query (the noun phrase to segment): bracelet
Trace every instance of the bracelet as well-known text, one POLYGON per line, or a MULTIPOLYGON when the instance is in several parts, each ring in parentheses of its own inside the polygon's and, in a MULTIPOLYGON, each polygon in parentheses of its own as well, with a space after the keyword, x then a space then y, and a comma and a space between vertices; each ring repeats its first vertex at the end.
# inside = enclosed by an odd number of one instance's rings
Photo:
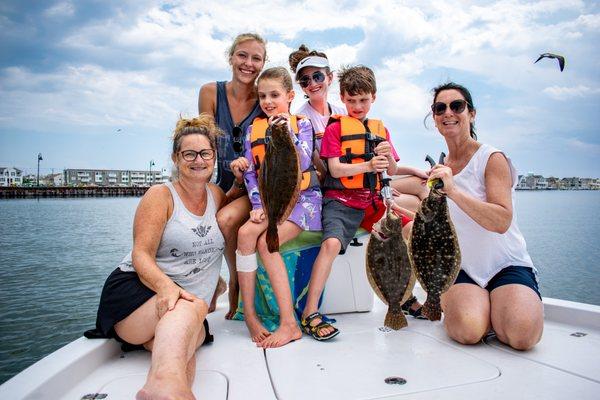
POLYGON ((244 190, 242 191, 246 190, 245 184, 243 182, 239 183, 236 180, 235 185, 239 190, 244 190))

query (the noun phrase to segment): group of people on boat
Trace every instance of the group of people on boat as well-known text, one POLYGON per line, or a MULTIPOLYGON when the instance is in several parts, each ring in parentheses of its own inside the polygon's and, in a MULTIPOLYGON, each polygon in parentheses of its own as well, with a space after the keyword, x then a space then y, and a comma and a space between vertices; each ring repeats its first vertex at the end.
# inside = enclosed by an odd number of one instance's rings
MULTIPOLYGON (((127 345, 140 345, 153 353, 147 382, 138 394, 138 398, 193 398, 191 387, 194 377, 196 348, 212 339, 206 318, 223 288, 219 274, 223 254, 229 267, 229 309, 225 317, 231 320, 237 309, 239 292, 244 305, 244 317, 252 341, 262 348, 278 347, 302 337, 303 332, 318 340, 329 340, 341 333, 326 316, 319 313, 318 304, 333 263, 361 226, 368 231, 389 206, 402 216, 403 234, 408 237, 413 217, 421 200, 428 195, 427 180, 442 179, 462 255, 462 268, 454 285, 441 297, 446 334, 461 344, 475 344, 493 328, 499 340, 516 349, 529 350, 540 340, 543 327, 543 308, 534 267, 512 212, 517 173, 509 157, 494 147, 478 142, 474 125, 476 110, 469 90, 450 82, 434 88, 431 112, 436 127, 449 148, 443 162, 426 171, 398 164, 399 156, 384 123, 368 114, 377 94, 375 75, 370 68, 360 65, 342 69, 337 74, 343 108, 329 102, 328 93, 334 77, 326 54, 301 46, 288 57, 294 80, 285 67, 263 68, 267 58, 266 41, 255 33, 237 35, 227 54, 233 77, 228 81, 207 83, 199 90, 198 117, 178 120, 174 131, 171 157, 176 170, 171 182, 151 187, 141 199, 134 218, 134 248, 106 280, 100 300, 96 330, 127 345), (264 234, 268 224, 256 175, 264 158, 269 128, 277 123, 287 126, 299 159, 302 173, 301 192, 287 220, 278 225, 279 244, 287 243, 304 231, 323 231, 321 247, 312 268, 306 303, 299 322, 296 317, 286 269, 281 253, 269 251, 264 234), (258 253, 267 273, 279 308, 279 326, 273 333, 264 327, 254 307, 258 253), (382 172, 390 176, 402 175, 390 183, 396 195, 391 199, 381 199, 382 172), (293 80, 300 86, 307 100, 292 116, 289 108, 294 97, 293 80)), ((421 317, 419 303, 413 296, 402 308, 415 317, 421 317)))

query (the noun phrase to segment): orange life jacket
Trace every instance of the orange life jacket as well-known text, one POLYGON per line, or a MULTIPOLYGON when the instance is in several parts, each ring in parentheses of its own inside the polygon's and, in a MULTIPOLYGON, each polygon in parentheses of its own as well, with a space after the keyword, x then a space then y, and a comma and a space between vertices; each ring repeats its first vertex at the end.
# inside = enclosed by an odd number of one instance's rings
MULTIPOLYGON (((341 133, 340 138, 343 155, 338 158, 343 163, 354 164, 370 161, 375 155, 373 151, 378 142, 387 140, 385 128, 381 120, 373 119, 367 119, 364 123, 357 119, 349 116, 337 115, 332 115, 327 125, 340 121, 341 133)), ((334 178, 328 173, 325 180, 324 187, 332 189, 353 189, 368 188, 372 190, 380 190, 380 183, 376 173, 363 173, 345 177, 338 178, 334 178)))
MULTIPOLYGON (((266 142, 265 138, 268 127, 268 120, 265 118, 257 118, 253 120, 250 136, 250 141, 252 157, 256 170, 258 171, 265 156, 266 150, 266 142)), ((300 190, 304 190, 311 187, 319 187, 319 182, 314 165, 312 163, 306 170, 302 172, 302 178, 300 186, 300 190)), ((302 119, 306 117, 297 115, 292 115, 290 118, 290 124, 292 131, 297 136, 299 132, 298 125, 298 119, 302 119)))

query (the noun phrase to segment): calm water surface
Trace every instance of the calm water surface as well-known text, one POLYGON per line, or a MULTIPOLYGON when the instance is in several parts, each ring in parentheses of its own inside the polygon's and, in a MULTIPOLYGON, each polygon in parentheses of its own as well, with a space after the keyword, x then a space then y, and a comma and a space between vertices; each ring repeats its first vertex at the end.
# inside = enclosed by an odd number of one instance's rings
MULTIPOLYGON (((0 384, 51 352, 81 336, 82 332, 94 326, 96 310, 103 281, 130 249, 132 220, 139 198, 97 198, 81 199, 0 200, 0 384)), ((599 257, 600 216, 600 192, 578 191, 546 192, 517 192, 517 218, 528 244, 528 249, 540 273, 541 295, 600 305, 599 257)))

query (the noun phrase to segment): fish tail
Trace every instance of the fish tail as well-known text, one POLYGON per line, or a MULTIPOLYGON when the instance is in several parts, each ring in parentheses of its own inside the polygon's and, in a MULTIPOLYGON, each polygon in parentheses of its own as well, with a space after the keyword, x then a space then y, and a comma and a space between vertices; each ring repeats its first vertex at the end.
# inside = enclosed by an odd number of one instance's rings
POLYGON ((268 250, 270 253, 279 252, 279 242, 277 226, 275 222, 269 221, 266 232, 266 241, 268 250))
POLYGON ((430 320, 433 321, 439 321, 441 318, 442 311, 439 297, 434 298, 430 296, 428 296, 423 306, 422 310, 422 314, 430 320))
POLYGON ((388 311, 385 318, 384 325, 394 330, 398 330, 407 326, 407 322, 406 318, 402 312, 396 312, 388 311))

